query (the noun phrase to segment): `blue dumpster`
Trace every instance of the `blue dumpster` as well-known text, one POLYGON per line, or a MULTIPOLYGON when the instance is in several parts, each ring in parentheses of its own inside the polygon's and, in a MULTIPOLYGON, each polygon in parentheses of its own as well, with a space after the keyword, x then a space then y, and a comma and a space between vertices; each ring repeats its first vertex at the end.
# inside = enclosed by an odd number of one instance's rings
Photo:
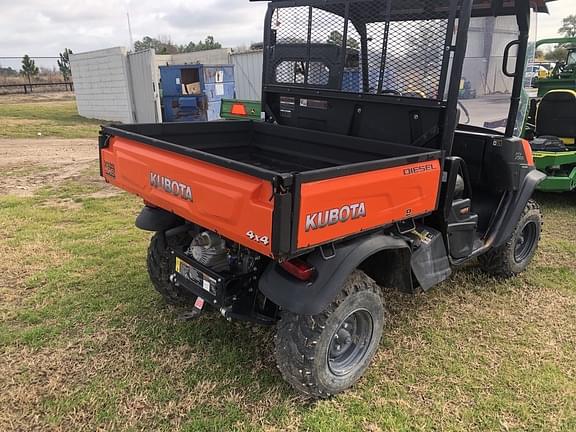
POLYGON ((172 65, 160 67, 161 75, 163 115, 165 122, 211 121, 220 119, 220 108, 222 99, 235 99, 234 65, 172 65))

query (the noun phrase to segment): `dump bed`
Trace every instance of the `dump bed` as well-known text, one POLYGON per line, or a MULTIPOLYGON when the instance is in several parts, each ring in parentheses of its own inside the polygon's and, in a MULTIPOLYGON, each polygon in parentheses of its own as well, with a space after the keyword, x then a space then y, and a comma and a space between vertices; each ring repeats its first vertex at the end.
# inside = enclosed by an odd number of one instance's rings
POLYGON ((106 181, 143 198, 146 203, 169 211, 265 255, 276 258, 296 255, 304 250, 358 233, 429 213, 435 210, 441 181, 440 151, 251 121, 227 121, 208 123, 181 123, 103 127, 100 139, 101 170, 106 181))

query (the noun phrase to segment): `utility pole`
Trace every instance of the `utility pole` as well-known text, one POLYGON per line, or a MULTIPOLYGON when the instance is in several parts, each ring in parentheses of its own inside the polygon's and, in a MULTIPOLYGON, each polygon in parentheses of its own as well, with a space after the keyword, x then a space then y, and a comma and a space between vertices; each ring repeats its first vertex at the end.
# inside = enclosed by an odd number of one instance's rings
POLYGON ((127 11, 127 19, 129 35, 130 43, 130 51, 134 50, 134 43, 132 30, 130 16, 128 9, 127 11))

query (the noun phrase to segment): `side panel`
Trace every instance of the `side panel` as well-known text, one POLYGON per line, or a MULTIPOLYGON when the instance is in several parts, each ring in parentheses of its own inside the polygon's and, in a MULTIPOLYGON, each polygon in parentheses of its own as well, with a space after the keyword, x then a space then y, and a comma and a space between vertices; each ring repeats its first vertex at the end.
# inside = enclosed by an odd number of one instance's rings
POLYGON ((274 205, 272 186, 268 181, 170 152, 158 149, 120 137, 112 137, 107 148, 101 150, 102 171, 107 182, 141 197, 150 204, 172 212, 190 221, 208 229, 213 230, 228 238, 265 255, 272 256, 271 245, 273 209, 274 205))
POLYGON ((307 248, 371 229, 435 211, 441 176, 441 170, 439 160, 428 162, 408 165, 302 184, 301 189, 297 236, 297 249, 307 248))

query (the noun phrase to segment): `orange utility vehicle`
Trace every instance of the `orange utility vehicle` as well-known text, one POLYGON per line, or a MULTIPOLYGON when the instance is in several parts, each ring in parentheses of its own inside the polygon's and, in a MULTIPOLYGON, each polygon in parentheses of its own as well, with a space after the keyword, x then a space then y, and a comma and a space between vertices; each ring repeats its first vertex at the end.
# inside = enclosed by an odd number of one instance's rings
POLYGON ((513 136, 523 82, 531 12, 547 10, 544 0, 302 0, 270 2, 265 20, 263 92, 264 122, 246 120, 205 123, 122 125, 102 128, 100 139, 101 171, 106 181, 141 197, 145 205, 135 224, 154 233, 149 250, 147 267, 154 286, 170 303, 189 305, 193 317, 205 307, 216 307, 224 317, 277 325, 276 356, 283 377, 302 393, 325 398, 351 387, 366 370, 378 347, 386 318, 381 289, 427 290, 449 277, 452 269, 478 257, 482 268, 493 274, 509 277, 524 271, 534 255, 541 233, 541 214, 531 195, 544 175, 535 170, 529 143, 513 136), (516 16, 518 40, 506 48, 504 71, 515 79, 506 134, 459 124, 458 97, 471 17, 516 16), (519 48, 515 58, 509 52, 513 44, 519 48))

